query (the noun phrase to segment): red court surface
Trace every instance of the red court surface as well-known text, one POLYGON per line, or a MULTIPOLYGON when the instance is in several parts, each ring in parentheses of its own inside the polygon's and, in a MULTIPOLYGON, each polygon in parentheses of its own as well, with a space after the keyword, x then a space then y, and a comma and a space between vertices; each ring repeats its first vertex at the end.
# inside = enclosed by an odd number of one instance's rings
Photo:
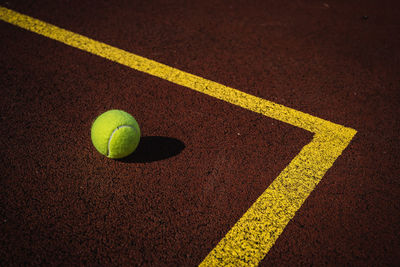
MULTIPOLYGON (((32 265, 145 266, 195 266, 199 264, 299 152, 314 137, 310 132, 116 63, 4 22, 0 21, 1 150, 0 201, 0 266, 32 265), (134 115, 140 125, 143 137, 137 151, 126 159, 112 160, 100 155, 91 144, 90 127, 96 116, 112 108, 122 109, 134 115)), ((264 266, 395 266, 400 263, 400 184, 399 180, 400 48, 400 6, 397 1, 70 1, 0 1, 1 6, 96 40, 241 91, 356 130, 357 134, 296 213, 259 265, 264 266)))

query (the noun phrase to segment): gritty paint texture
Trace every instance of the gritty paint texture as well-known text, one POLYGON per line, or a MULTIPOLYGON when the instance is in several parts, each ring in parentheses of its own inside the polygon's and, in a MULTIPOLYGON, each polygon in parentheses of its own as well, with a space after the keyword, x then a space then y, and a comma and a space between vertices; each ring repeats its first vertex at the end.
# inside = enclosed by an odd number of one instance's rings
POLYGON ((348 128, 260 98, 154 61, 71 32, 5 8, 0 7, 0 18, 4 21, 25 29, 110 60, 137 70, 194 90, 252 111, 306 130, 315 134, 313 140, 307 144, 230 230, 207 256, 200 265, 205 266, 227 265, 234 266, 256 266, 263 259, 291 219, 320 181, 327 171, 348 145, 356 133, 354 129, 348 128))

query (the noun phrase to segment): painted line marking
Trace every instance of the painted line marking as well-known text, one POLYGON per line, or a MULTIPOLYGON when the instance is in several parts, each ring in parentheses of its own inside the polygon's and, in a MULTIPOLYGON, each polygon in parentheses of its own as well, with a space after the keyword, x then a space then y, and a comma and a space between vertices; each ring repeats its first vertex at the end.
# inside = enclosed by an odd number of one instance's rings
POLYGON ((137 55, 41 21, 0 6, 0 19, 11 24, 79 49, 99 56, 134 69, 169 81, 266 116, 278 120, 314 133, 312 141, 302 148, 300 152, 280 174, 221 240, 200 264, 200 266, 256 266, 266 255, 286 226, 335 161, 342 153, 357 132, 353 129, 336 124, 328 121, 240 91, 137 55))

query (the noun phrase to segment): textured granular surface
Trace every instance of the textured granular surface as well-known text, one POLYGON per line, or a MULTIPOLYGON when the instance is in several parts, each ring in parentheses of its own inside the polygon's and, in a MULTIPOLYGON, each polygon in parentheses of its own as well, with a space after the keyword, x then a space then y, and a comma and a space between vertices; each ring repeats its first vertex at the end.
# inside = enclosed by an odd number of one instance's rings
MULTIPOLYGON (((0 124, 1 141, 0 160, 0 266, 16 265, 197 266, 258 197, 312 138, 311 133, 160 79, 131 69, 0 21, 0 28, 0 124), (90 126, 99 114, 113 108, 125 110, 137 118, 143 137, 136 152, 124 160, 110 160, 96 152, 90 141, 90 126)), ((78 1, 0 1, 3 6, 91 38, 202 77, 357 130, 356 136, 289 223, 259 266, 338 265, 373 266, 395 266, 400 257, 399 170, 400 37, 399 4, 395 1, 226 1, 168 1, 78 1)))

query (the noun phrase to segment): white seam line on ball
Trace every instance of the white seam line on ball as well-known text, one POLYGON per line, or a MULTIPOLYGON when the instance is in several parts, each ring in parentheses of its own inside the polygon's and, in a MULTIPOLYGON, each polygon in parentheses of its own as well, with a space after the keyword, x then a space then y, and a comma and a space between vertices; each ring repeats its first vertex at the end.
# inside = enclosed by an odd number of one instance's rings
POLYGON ((108 141, 107 152, 107 156, 109 156, 110 150, 110 143, 113 136, 118 129, 126 127, 131 128, 135 131, 136 134, 136 129, 133 127, 129 125, 122 125, 120 126, 119 126, 113 130, 112 134, 110 136, 108 141))

